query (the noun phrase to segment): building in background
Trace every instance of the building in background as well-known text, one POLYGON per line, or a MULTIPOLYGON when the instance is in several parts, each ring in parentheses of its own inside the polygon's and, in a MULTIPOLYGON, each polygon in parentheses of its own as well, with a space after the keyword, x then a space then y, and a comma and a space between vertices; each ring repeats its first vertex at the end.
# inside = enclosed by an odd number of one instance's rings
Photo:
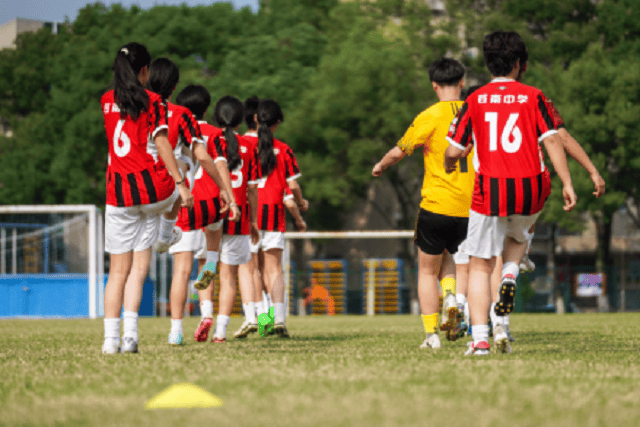
POLYGON ((15 48, 15 42, 18 35, 25 32, 36 31, 46 27, 51 29, 52 33, 57 34, 60 23, 35 20, 20 18, 15 18, 0 25, 0 49, 9 48, 15 48))

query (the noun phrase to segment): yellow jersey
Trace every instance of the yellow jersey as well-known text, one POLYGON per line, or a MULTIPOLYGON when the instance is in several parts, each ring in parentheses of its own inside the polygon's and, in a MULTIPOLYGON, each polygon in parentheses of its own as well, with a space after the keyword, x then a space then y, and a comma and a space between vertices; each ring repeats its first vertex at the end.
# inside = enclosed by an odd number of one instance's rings
POLYGON ((473 151, 465 158, 461 158, 457 170, 450 174, 446 174, 444 167, 444 154, 450 143, 445 139, 452 121, 463 104, 463 101, 442 101, 433 105, 418 115, 397 145, 408 155, 411 155, 416 147, 422 147, 424 155, 424 179, 421 193, 422 197, 420 208, 435 213, 455 217, 468 217, 473 193, 475 177, 475 171, 472 164, 473 151))

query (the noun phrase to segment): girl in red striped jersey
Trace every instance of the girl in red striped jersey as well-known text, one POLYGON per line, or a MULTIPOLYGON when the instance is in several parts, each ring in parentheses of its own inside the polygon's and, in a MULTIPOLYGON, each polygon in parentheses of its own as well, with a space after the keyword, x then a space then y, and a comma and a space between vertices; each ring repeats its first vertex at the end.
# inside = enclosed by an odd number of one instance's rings
POLYGON ((275 332, 282 337, 289 337, 285 324, 286 313, 284 303, 284 283, 282 267, 282 255, 284 248, 285 215, 283 197, 286 187, 289 186, 297 203, 304 212, 308 207, 308 202, 302 198, 302 193, 296 181, 300 174, 296 159, 291 148, 284 143, 274 138, 273 134, 284 117, 279 105, 274 100, 265 100, 260 103, 257 113, 258 130, 256 138, 248 133, 245 137, 257 142, 262 176, 259 186, 258 215, 258 225, 261 231, 261 240, 251 248, 254 267, 258 265, 260 249, 264 252, 264 267, 263 274, 266 287, 273 299, 275 315, 275 332))
MULTIPOLYGON (((225 96, 218 101, 215 107, 214 120, 223 130, 222 135, 216 138, 213 144, 219 156, 225 157, 231 173, 235 196, 241 209, 241 218, 238 223, 225 219, 220 230, 207 233, 208 244, 213 241, 220 249, 220 276, 219 313, 212 342, 226 342, 226 331, 235 298, 235 282, 238 275, 244 311, 250 316, 247 324, 242 326, 249 331, 257 330, 257 323, 253 301, 253 289, 252 276, 249 264, 251 259, 250 240, 256 244, 260 237, 257 222, 257 215, 259 168, 257 145, 235 133, 243 120, 243 105, 241 101, 231 96, 225 96)), ((211 324, 212 313, 203 313, 203 318, 195 334, 196 341, 206 341, 208 333, 207 325, 211 324)), ((198 292, 200 301, 213 301, 213 286, 198 292)))
POLYGON ((105 250, 110 253, 110 270, 105 292, 105 338, 102 351, 107 354, 114 354, 121 351, 134 353, 138 351, 138 339, 137 320, 144 282, 149 269, 152 246, 157 237, 157 227, 159 215, 181 197, 183 205, 189 207, 193 205, 193 197, 181 178, 167 135, 166 112, 159 96, 143 88, 149 77, 150 55, 145 47, 137 43, 129 43, 118 51, 113 66, 114 73, 113 88, 102 96, 101 102, 109 148, 109 158, 107 172, 107 203, 105 215, 105 250), (161 174, 156 171, 155 160, 147 150, 147 144, 150 137, 166 165, 167 173, 161 174), (120 343, 120 314, 124 304, 124 337, 122 349, 120 343))

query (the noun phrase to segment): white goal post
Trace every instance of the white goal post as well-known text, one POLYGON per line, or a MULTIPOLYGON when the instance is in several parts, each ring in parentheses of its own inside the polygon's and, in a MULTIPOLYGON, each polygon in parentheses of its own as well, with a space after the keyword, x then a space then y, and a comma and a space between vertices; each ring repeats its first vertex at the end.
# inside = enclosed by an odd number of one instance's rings
MULTIPOLYGON (((290 307, 288 300, 291 286, 290 279, 290 261, 291 257, 290 248, 291 240, 294 239, 302 240, 307 239, 378 239, 401 238, 413 238, 415 234, 414 230, 400 231, 383 231, 347 231, 325 232, 285 232, 285 248, 283 256, 283 265, 285 285, 285 306, 290 307)), ((370 263, 369 279, 367 286, 366 300, 367 302, 367 315, 375 315, 375 283, 374 266, 370 263)))
POLYGON ((88 277, 88 316, 93 319, 103 315, 104 295, 104 250, 103 235, 102 216, 98 207, 94 205, 0 205, 0 214, 88 214, 88 237, 87 241, 88 265, 87 271, 88 277))

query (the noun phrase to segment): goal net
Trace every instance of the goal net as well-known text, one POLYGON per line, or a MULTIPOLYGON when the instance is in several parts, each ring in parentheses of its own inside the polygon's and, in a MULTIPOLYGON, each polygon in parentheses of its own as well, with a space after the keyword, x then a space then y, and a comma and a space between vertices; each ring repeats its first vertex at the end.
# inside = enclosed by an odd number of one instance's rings
POLYGON ((0 317, 97 317, 103 315, 104 275, 104 255, 102 233, 102 214, 95 205, 5 205, 0 208, 0 293, 6 296, 0 304, 0 317))

